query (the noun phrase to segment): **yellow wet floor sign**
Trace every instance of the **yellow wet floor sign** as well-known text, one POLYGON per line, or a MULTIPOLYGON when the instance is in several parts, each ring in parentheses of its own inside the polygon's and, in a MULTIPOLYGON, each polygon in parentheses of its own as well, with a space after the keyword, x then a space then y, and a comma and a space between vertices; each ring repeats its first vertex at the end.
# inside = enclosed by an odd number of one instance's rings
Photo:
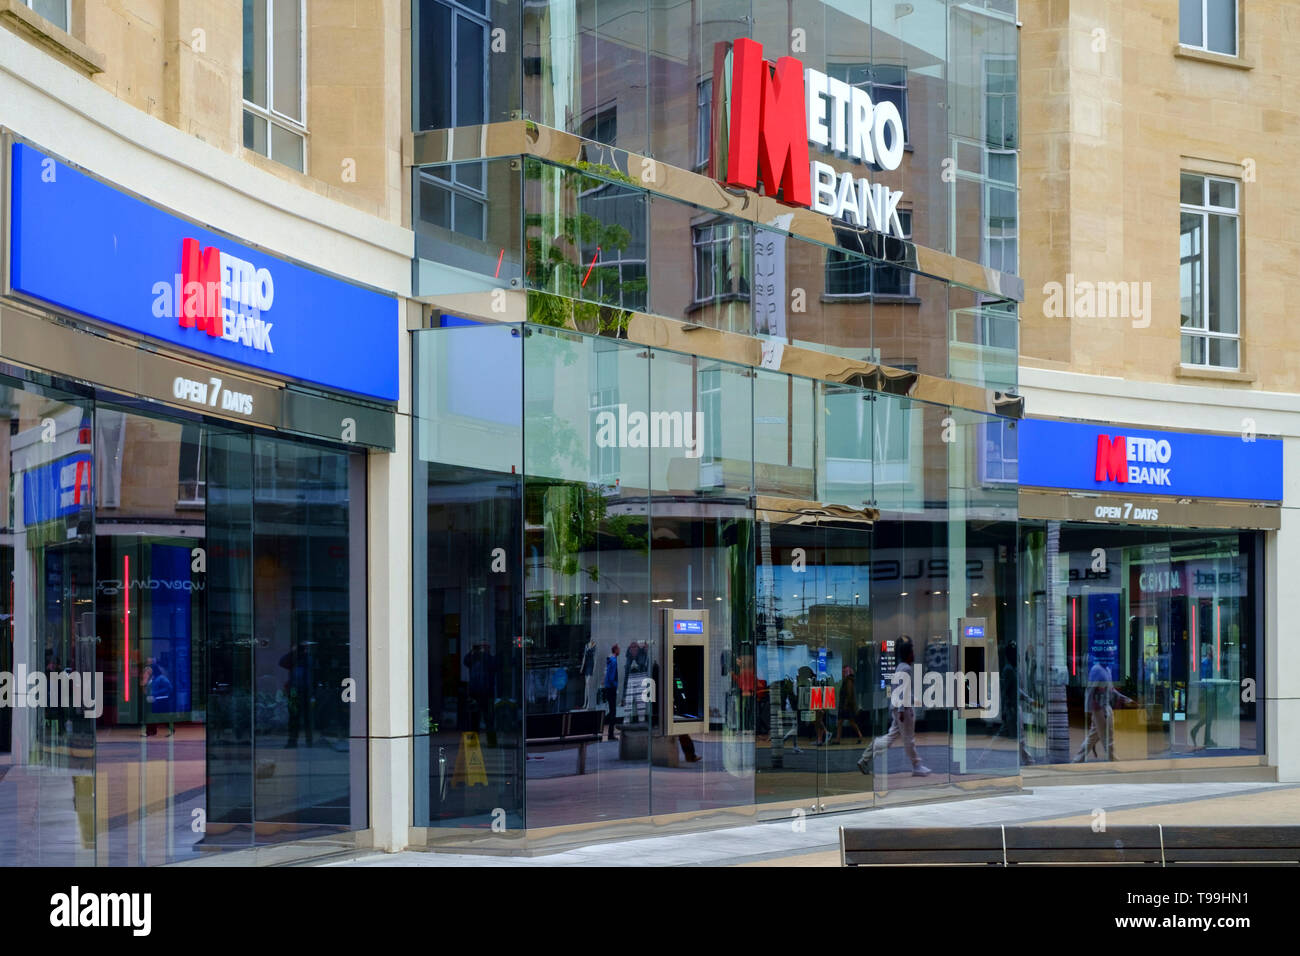
POLYGON ((453 786, 469 786, 480 785, 487 786, 488 782, 484 760, 479 742, 478 734, 474 732, 466 732, 461 735, 462 743, 457 755, 452 782, 453 786))

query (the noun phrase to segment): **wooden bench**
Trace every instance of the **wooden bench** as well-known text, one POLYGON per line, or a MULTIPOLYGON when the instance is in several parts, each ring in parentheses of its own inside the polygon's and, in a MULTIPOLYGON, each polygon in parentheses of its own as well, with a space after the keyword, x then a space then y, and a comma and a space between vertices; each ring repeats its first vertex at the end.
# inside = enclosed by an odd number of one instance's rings
POLYGON ((1196 826, 1118 825, 1094 833, 1091 827, 1046 825, 909 828, 840 828, 841 861, 843 866, 879 866, 921 864, 944 865, 1127 864, 1300 863, 1300 826, 1196 826))
POLYGON ((528 714, 525 721, 525 742, 527 749, 563 749, 574 745, 578 746, 578 774, 585 774, 587 744, 601 741, 604 717, 607 711, 596 709, 547 714, 528 714))
POLYGON ((1252 826, 1162 826, 1162 834, 1165 862, 1169 864, 1186 864, 1263 862, 1300 864, 1300 825, 1256 825, 1252 826))

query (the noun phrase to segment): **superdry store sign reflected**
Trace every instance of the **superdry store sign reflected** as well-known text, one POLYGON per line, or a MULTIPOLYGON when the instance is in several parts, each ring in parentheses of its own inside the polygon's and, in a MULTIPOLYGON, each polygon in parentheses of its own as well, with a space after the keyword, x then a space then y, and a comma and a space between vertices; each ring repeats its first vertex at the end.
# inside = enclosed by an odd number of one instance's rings
POLYGON ((901 163, 905 145, 902 116, 891 101, 873 102, 867 91, 803 65, 793 57, 781 57, 773 63, 763 59, 762 45, 748 38, 715 45, 715 72, 714 115, 721 119, 713 133, 711 177, 727 184, 756 190, 761 181, 767 194, 853 224, 905 238, 897 209, 903 193, 810 158, 809 144, 857 162, 895 171, 901 163))
POLYGON ((1272 439, 1147 430, 1069 422, 1029 419, 1020 422, 1019 473, 1022 486, 1134 494, 1149 494, 1275 502, 1283 499, 1283 472, 1282 441, 1272 439))
POLYGON ((192 224, 77 171, 25 144, 13 145, 11 283, 16 291, 93 318, 216 358, 330 388, 389 401, 398 398, 396 301, 391 297, 274 257, 192 224))

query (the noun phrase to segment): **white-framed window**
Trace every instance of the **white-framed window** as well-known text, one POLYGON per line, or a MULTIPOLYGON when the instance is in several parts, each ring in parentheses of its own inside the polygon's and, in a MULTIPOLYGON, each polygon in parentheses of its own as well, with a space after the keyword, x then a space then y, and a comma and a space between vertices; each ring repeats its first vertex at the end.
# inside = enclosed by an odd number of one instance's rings
POLYGON ((1015 150, 1018 144, 1018 64, 1016 55, 991 54, 984 57, 985 138, 987 147, 993 150, 1015 150))
POLYGON ((697 449, 701 454, 701 465, 714 465, 721 457, 721 438, 723 423, 723 396, 721 367, 715 365, 699 369, 698 377, 699 403, 706 424, 704 435, 697 435, 696 440, 704 446, 697 449))
POLYGON ((693 226, 692 233, 694 272, 693 302, 697 304, 732 298, 748 299, 750 289, 748 265, 751 252, 748 223, 723 221, 693 226))
POLYGON ((24 5, 47 20, 65 31, 69 31, 70 17, 70 0, 18 0, 24 5))
POLYGON ((984 264, 990 267, 1012 275, 1018 274, 1018 226, 1017 155, 1014 150, 985 149, 985 211, 984 264))
POLYGON ((1240 185, 1237 181, 1192 173, 1182 173, 1180 181, 1180 284, 1181 360, 1184 365, 1238 370, 1240 363, 1239 286, 1239 203, 1240 185))
POLYGON ((980 473, 983 482, 1012 484, 1018 482, 1018 445, 1015 422, 1008 419, 993 419, 980 424, 978 429, 983 446, 980 462, 980 473))
POLYGON ((305 65, 305 0, 243 0, 243 138, 245 147, 301 172, 305 171, 305 100, 306 88, 305 65))
POLYGON ((617 226, 626 232, 625 248, 605 247, 587 241, 581 246, 579 276, 582 289, 581 298, 632 311, 645 311, 648 298, 648 209, 645 195, 628 187, 594 179, 591 187, 579 192, 578 220, 590 217, 591 222, 604 227, 617 226))
MULTIPOLYGON (((919 442, 920 438, 919 427, 923 416, 913 416, 912 400, 891 398, 884 401, 877 401, 874 406, 872 455, 874 483, 878 485, 905 485, 912 479, 914 466, 921 461, 919 442)), ((917 371, 914 365, 899 365, 904 371, 917 371)))
POLYGON ((1183 46, 1231 56, 1238 56, 1238 37, 1239 21, 1238 0, 1179 0, 1179 43, 1183 46))
POLYGON ((582 298, 631 311, 644 311, 646 307, 647 263, 643 249, 596 248, 584 250, 584 278, 590 277, 584 286, 585 292, 582 298))
POLYGON ((695 163, 697 171, 706 167, 710 163, 712 143, 712 113, 713 79, 710 77, 700 81, 697 85, 697 145, 695 163))

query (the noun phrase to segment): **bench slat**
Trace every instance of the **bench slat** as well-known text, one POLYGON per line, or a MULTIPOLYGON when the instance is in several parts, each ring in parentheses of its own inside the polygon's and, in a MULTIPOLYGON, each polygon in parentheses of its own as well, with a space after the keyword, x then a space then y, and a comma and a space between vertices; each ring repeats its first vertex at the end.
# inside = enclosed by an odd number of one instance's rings
POLYGON ((1162 828, 1155 825, 1120 825, 1097 832, 1086 826, 1047 826, 1007 826, 904 828, 841 828, 841 855, 844 866, 873 865, 1000 863, 1017 864, 1079 863, 1120 864, 1282 862, 1300 863, 1300 826, 1175 826, 1162 828))

